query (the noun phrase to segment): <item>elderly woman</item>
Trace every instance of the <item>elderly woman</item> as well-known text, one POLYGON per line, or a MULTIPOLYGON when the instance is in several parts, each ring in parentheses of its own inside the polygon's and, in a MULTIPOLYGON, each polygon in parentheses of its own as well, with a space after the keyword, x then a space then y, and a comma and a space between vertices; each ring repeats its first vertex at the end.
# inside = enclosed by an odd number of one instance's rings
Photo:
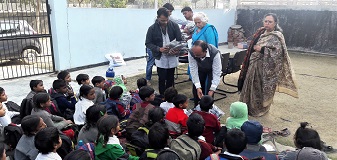
POLYGON ((196 26, 194 32, 192 36, 192 44, 198 40, 201 40, 209 44, 211 44, 218 48, 218 34, 216 28, 212 25, 208 24, 208 17, 202 12, 198 12, 193 15, 193 19, 195 23, 196 26))
POLYGON ((294 80, 294 73, 291 67, 290 60, 282 31, 278 24, 278 19, 276 15, 272 13, 270 13, 264 16, 263 27, 256 32, 248 50, 244 61, 242 67, 238 82, 238 87, 241 92, 240 100, 248 105, 248 113, 252 116, 261 116, 268 112, 273 101, 275 91, 282 92, 297 98, 298 96, 297 87, 294 80))

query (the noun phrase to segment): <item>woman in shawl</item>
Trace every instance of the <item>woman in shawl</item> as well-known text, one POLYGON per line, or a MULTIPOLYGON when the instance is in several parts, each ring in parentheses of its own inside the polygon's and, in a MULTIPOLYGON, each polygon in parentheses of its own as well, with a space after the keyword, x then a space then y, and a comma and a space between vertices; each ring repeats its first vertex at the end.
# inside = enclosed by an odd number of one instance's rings
POLYGON ((278 19, 276 15, 272 13, 270 13, 266 15, 265 14, 263 23, 264 27, 260 28, 255 34, 244 61, 242 67, 238 82, 238 89, 241 91, 240 100, 248 105, 248 113, 252 116, 261 116, 268 112, 273 101, 275 91, 282 92, 297 98, 298 96, 297 87, 295 83, 294 76, 287 50, 282 30, 278 25, 278 19))
POLYGON ((209 44, 211 44, 218 48, 218 34, 216 29, 214 26, 207 23, 208 21, 208 17, 202 12, 198 12, 193 15, 193 18, 196 26, 194 32, 192 36, 192 44, 198 40, 201 40, 209 44))

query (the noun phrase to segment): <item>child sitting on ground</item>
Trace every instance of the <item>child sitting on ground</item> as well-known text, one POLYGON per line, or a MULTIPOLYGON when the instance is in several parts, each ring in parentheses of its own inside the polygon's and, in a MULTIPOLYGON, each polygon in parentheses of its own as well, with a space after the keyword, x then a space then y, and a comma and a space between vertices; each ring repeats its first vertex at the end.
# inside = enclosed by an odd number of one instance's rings
POLYGON ((189 117, 187 122, 188 132, 188 136, 192 138, 192 139, 196 139, 199 143, 201 148, 200 160, 204 160, 206 158, 211 154, 216 152, 217 154, 220 153, 222 148, 216 147, 211 144, 206 142, 204 137, 200 135, 204 132, 205 124, 205 122, 202 116, 196 113, 192 113, 189 117))
POLYGON ((75 94, 73 90, 73 89, 70 84, 71 80, 71 77, 69 72, 65 70, 66 71, 62 71, 58 73, 57 78, 60 80, 64 80, 66 83, 66 85, 68 89, 66 93, 65 94, 67 98, 68 101, 72 101, 72 98, 74 98, 75 94))
POLYGON ((89 75, 85 74, 80 74, 76 76, 76 80, 79 85, 82 86, 83 84, 90 85, 90 82, 89 75))
POLYGON ((92 105, 94 106, 90 106, 86 111, 86 121, 85 125, 81 128, 77 139, 80 140, 82 140, 84 144, 89 143, 95 143, 96 140, 98 135, 97 122, 99 119, 105 115, 106 115, 106 110, 104 106, 102 105, 92 105))
POLYGON ((43 119, 36 115, 28 115, 22 119, 21 127, 24 133, 20 139, 15 149, 14 159, 21 160, 35 160, 38 154, 38 150, 35 147, 34 142, 35 136, 37 132, 44 128, 46 128, 46 124, 44 123, 43 119))
MULTIPOLYGON (((90 85, 90 80, 88 75, 86 74, 80 74, 76 76, 76 79, 77 83, 81 86, 80 87, 85 84, 88 85, 90 85)), ((79 96, 79 92, 80 94, 79 90, 79 88, 76 93, 76 97, 78 100, 79 96)))
POLYGON ((139 78, 137 81, 137 89, 134 91, 130 91, 130 92, 132 96, 132 98, 130 102, 130 106, 134 106, 134 104, 139 103, 143 102, 142 101, 139 95, 139 89, 144 86, 147 86, 147 82, 145 78, 139 78))
POLYGON ((174 108, 169 109, 166 115, 166 124, 168 127, 169 132, 171 137, 174 138, 175 138, 187 132, 187 127, 186 123, 188 118, 189 117, 185 114, 183 109, 186 109, 188 106, 188 99, 185 95, 179 94, 178 95, 174 97, 172 101, 175 106, 174 108))
POLYGON ((75 112, 73 118, 74 116, 74 121, 76 125, 80 125, 83 126, 85 122, 86 116, 86 111, 90 106, 94 105, 93 101, 91 101, 95 99, 95 91, 93 87, 89 85, 82 85, 80 89, 80 93, 79 100, 75 105, 75 112))
POLYGON ((157 122, 161 124, 161 125, 165 125, 165 119, 164 121, 165 116, 164 111, 163 109, 159 107, 156 107, 149 110, 148 119, 149 120, 144 127, 139 127, 138 130, 133 133, 132 133, 130 142, 129 143, 136 146, 140 148, 141 149, 136 149, 136 153, 138 157, 139 156, 145 151, 145 149, 149 148, 149 144, 148 135, 149 129, 157 122))
MULTIPOLYGON (((310 124, 307 122, 302 122, 301 121, 300 126, 296 131, 294 135, 294 143, 297 149, 303 149, 304 147, 308 147, 319 150, 322 150, 322 142, 318 133, 316 130, 306 127, 310 124)), ((284 151, 278 156, 281 158, 283 158, 283 160, 295 160, 298 153, 296 152, 298 151, 284 151)), ((325 154, 323 151, 322 154, 325 154)))
POLYGON ((247 104, 242 102, 235 102, 230 105, 230 117, 227 118, 226 122, 226 126, 228 130, 232 129, 233 128, 238 128, 240 129, 243 123, 248 120, 248 111, 247 104))
POLYGON ((94 100, 93 101, 94 104, 98 104, 106 101, 106 97, 104 89, 105 81, 105 79, 101 76, 96 76, 92 78, 92 83, 94 86, 94 88, 96 96, 94 100))
POLYGON ((56 91, 52 93, 51 96, 54 100, 56 100, 59 111, 63 117, 70 120, 73 119, 73 114, 75 109, 76 99, 75 97, 72 97, 70 102, 67 100, 66 93, 68 93, 67 83, 63 80, 55 80, 53 83, 53 89, 56 91))
POLYGON ((139 94, 140 98, 144 101, 142 103, 138 103, 133 106, 133 110, 128 120, 126 128, 127 135, 127 139, 129 140, 132 133, 136 131, 139 127, 145 126, 145 125, 148 121, 148 114, 150 109, 154 108, 154 106, 149 102, 152 102, 154 99, 155 98, 154 89, 148 86, 144 86, 139 90, 139 94))
POLYGON ((113 115, 109 115, 101 117, 97 123, 100 136, 98 136, 97 143, 95 149, 95 154, 97 159, 105 160, 112 159, 117 159, 122 158, 130 160, 137 160, 140 158, 128 154, 126 153, 121 145, 119 140, 116 135, 119 131, 120 130, 119 121, 117 117, 113 115))
POLYGON ((225 148, 228 150, 223 153, 218 154, 212 154, 211 157, 208 157, 204 160, 211 160, 215 159, 224 160, 230 159, 231 160, 244 160, 244 158, 243 157, 239 155, 246 147, 247 143, 247 140, 245 134, 240 129, 234 128, 230 130, 226 133, 224 147, 225 148))
POLYGON ((7 95, 6 95, 5 91, 1 86, 0 89, 0 104, 1 102, 3 106, 6 111, 4 116, 2 117, 0 117, 0 125, 5 126, 7 126, 12 123, 12 119, 10 118, 14 118, 13 117, 20 114, 19 112, 11 111, 9 111, 6 105, 6 103, 8 99, 7 95))
POLYGON ((109 98, 104 102, 105 106, 106 106, 107 114, 112 115, 118 116, 119 120, 127 119, 129 117, 130 113, 129 106, 125 106, 122 102, 120 102, 119 98, 121 97, 123 93, 123 89, 119 86, 115 86, 113 87, 112 87, 109 94, 109 98))
POLYGON ((208 112, 213 106, 214 101, 212 97, 207 95, 204 95, 200 100, 200 105, 201 111, 193 111, 196 113, 200 115, 201 115, 205 122, 205 130, 204 130, 202 135, 205 137, 207 143, 214 144, 215 136, 220 130, 221 128, 220 123, 217 117, 214 115, 208 112))
POLYGON ((160 105, 160 107, 164 109, 165 113, 165 115, 168 111, 170 109, 174 107, 174 104, 172 102, 173 98, 178 94, 178 92, 174 87, 170 87, 166 89, 164 93, 165 102, 162 102, 160 105))
POLYGON ((168 130, 162 123, 158 122, 151 127, 148 134, 149 146, 145 151, 140 157, 141 160, 153 160, 157 158, 157 154, 167 146, 169 137, 169 133, 168 130))
POLYGON ((245 150, 240 153, 241 156, 244 156, 250 159, 257 157, 263 157, 264 159, 271 160, 278 160, 277 156, 275 154, 271 154, 267 153, 266 149, 260 144, 259 143, 261 140, 262 135, 263 131, 263 127, 258 121, 251 120, 244 122, 243 125, 242 124, 241 129, 245 134, 247 141, 247 145, 245 150))
POLYGON ((35 142, 35 147, 39 150, 39 154, 37 155, 36 160, 62 160, 62 158, 57 154, 56 150, 61 147, 62 143, 62 141, 58 129, 54 127, 48 127, 43 129, 36 134, 34 142, 35 142))
POLYGON ((42 118, 45 123, 47 126, 48 127, 55 127, 61 130, 61 129, 65 128, 68 124, 72 124, 73 122, 69 120, 66 120, 62 117, 54 115, 51 114, 46 111, 45 108, 50 106, 51 104, 50 98, 48 93, 38 93, 33 97, 33 101, 35 106, 31 112, 31 115, 36 115, 42 118))
POLYGON ((31 90, 26 97, 26 98, 23 99, 21 104, 20 107, 20 115, 21 119, 28 115, 30 115, 33 108, 34 108, 33 97, 36 94, 42 92, 46 92, 45 88, 44 90, 43 81, 41 80, 31 80, 29 85, 30 85, 31 90))

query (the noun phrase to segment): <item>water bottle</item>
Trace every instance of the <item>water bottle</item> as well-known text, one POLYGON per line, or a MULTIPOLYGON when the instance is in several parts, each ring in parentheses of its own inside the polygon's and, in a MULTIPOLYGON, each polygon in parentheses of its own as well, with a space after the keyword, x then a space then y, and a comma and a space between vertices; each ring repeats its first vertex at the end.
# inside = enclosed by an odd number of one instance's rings
POLYGON ((115 78, 115 73, 112 66, 110 66, 106 72, 106 76, 108 80, 113 80, 114 76, 115 78))
POLYGON ((83 140, 79 140, 78 144, 76 148, 77 149, 79 149, 82 145, 83 147, 84 143, 83 140))

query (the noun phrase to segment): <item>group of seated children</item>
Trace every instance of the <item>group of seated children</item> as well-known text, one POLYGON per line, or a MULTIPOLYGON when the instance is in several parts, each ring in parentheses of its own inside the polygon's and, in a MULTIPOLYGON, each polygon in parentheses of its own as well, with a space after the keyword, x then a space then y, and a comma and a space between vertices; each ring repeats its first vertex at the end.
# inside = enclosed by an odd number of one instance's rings
MULTIPOLYGON (((190 160, 219 159, 240 160, 244 159, 293 160, 299 157, 307 159, 327 159, 325 154, 321 151, 322 145, 317 131, 306 127, 308 123, 302 123, 295 133, 295 144, 298 150, 283 152, 279 155, 269 154, 261 144, 261 139, 264 129, 258 121, 248 120, 247 104, 240 102, 233 102, 230 107, 230 116, 226 121, 225 127, 220 125, 219 117, 209 112, 213 107, 214 101, 211 96, 203 96, 200 101, 200 111, 195 111, 191 113, 187 111, 189 98, 172 87, 167 89, 164 94, 164 99, 156 97, 155 90, 147 85, 145 78, 137 79, 137 90, 131 91, 132 98, 128 105, 120 100, 124 92, 123 88, 119 86, 113 86, 106 91, 105 80, 102 76, 95 76, 91 81, 94 86, 90 85, 89 75, 80 74, 75 78, 80 86, 79 93, 75 94, 69 83, 71 80, 69 72, 63 71, 58 74, 58 79, 53 82, 53 87, 46 92, 42 80, 31 80, 30 85, 31 91, 22 102, 19 112, 9 112, 7 97, 4 89, 0 87, 0 125, 4 127, 10 125, 20 127, 10 122, 13 115, 20 115, 20 122, 23 133, 15 148, 14 158, 20 160, 53 160, 69 159, 98 160, 118 159, 167 160, 173 159, 190 160), (71 140, 78 146, 73 149, 71 140), (126 138, 127 142, 120 141, 121 138, 126 138)), ((4 150, 0 157, 6 156, 4 144, 0 142, 0 150, 4 150)))

